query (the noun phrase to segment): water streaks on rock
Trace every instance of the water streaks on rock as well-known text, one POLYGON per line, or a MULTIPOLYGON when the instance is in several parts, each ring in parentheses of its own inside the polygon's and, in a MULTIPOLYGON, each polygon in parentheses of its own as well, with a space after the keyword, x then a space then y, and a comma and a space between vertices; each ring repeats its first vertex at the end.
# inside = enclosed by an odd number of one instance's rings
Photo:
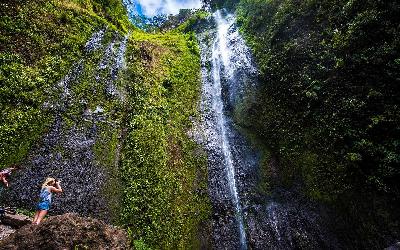
MULTIPOLYGON (((95 96, 89 104, 86 95, 84 100, 75 89, 85 80, 90 83, 90 76, 94 75, 90 66, 92 57, 88 56, 75 63, 69 72, 52 90, 48 100, 44 103, 43 108, 54 114, 54 121, 44 136, 31 151, 28 157, 23 164, 23 168, 15 177, 9 189, 2 199, 5 203, 34 210, 36 205, 41 183, 49 176, 61 179, 64 193, 56 196, 53 203, 52 213, 57 214, 68 212, 75 212, 85 216, 93 216, 109 220, 107 201, 102 193, 108 178, 108 169, 97 161, 95 150, 96 143, 102 143, 100 136, 105 131, 113 131, 120 128, 115 127, 113 121, 109 122, 109 113, 102 107, 102 103, 98 103, 95 107, 91 108, 97 97, 95 92, 89 94, 95 96)), ((104 51, 96 52, 103 54, 99 67, 94 70, 98 71, 109 68, 109 73, 106 77, 98 79, 98 83, 105 91, 116 80, 123 64, 128 36, 123 37, 119 34, 113 33, 114 41, 105 46, 105 30, 101 30, 93 34, 85 47, 86 52, 92 52, 105 47, 104 51), (120 48, 116 54, 112 46, 116 43, 120 44, 120 48)), ((118 92, 117 87, 113 86, 114 92, 118 92)))
MULTIPOLYGON (((218 10, 212 17, 214 23, 203 32, 198 34, 201 46, 203 83, 201 106, 202 118, 194 136, 199 142, 203 144, 208 154, 208 188, 213 207, 212 223, 213 227, 213 244, 216 249, 255 249, 340 248, 334 236, 330 233, 324 209, 302 197, 296 190, 281 190, 275 187, 270 194, 266 193, 259 188, 260 182, 264 181, 260 175, 260 165, 261 153, 254 147, 243 133, 243 129, 237 121, 237 109, 243 100, 245 92, 257 86, 258 73, 249 50, 240 34, 236 25, 234 16, 218 10)), ((277 174, 278 168, 275 163, 270 165, 270 172, 277 174)))

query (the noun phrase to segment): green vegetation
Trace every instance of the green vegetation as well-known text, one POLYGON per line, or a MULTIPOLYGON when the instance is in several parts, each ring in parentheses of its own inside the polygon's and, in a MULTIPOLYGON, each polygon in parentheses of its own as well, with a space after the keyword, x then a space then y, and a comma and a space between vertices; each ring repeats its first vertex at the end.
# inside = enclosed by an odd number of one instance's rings
MULTIPOLYGON (((136 248, 140 249, 181 248, 199 248, 197 236, 199 223, 208 218, 209 205, 206 189, 207 174, 204 154, 188 136, 192 123, 191 119, 196 119, 196 108, 200 92, 200 59, 198 46, 194 34, 189 32, 191 25, 204 14, 191 18, 176 29, 162 34, 150 34, 140 31, 129 22, 125 9, 120 0, 45 0, 26 1, 15 0, 0 4, 0 106, 2 114, 0 120, 0 167, 23 162, 34 145, 46 134, 58 111, 45 107, 60 100, 60 91, 56 86, 76 65, 81 64, 83 70, 69 87, 73 95, 68 101, 70 106, 61 114, 63 119, 62 129, 66 131, 75 127, 90 127, 94 124, 81 116, 84 110, 95 110, 100 106, 105 115, 105 121, 96 125, 97 137, 93 149, 96 165, 107 173, 106 187, 102 191, 109 202, 111 220, 127 229, 136 248), (105 79, 110 79, 110 70, 98 68, 106 47, 112 40, 118 42, 130 31, 125 58, 127 67, 119 72, 118 79, 114 82, 121 94, 121 99, 108 97, 104 89, 105 79), (93 33, 102 29, 106 29, 101 50, 86 52, 84 46, 93 33)), ((72 157, 60 149, 64 157, 72 157)))
POLYGON ((241 0, 203 0, 202 2, 208 5, 213 9, 221 9, 234 10, 237 6, 240 1, 241 0))
POLYGON ((1 112, 0 125, 0 166, 4 166, 22 161, 35 141, 40 138, 52 120, 52 115, 42 108, 43 102, 49 101, 49 93, 51 89, 68 71, 74 62, 82 57, 83 47, 93 32, 107 26, 114 30, 118 27, 125 30, 129 23, 123 8, 119 1, 106 1, 109 7, 102 8, 101 1, 24 1, 14 0, 0 4, 0 105, 1 112), (119 20, 115 25, 109 21, 119 20), (117 2, 121 8, 113 7, 117 2))
POLYGON ((198 9, 199 10, 187 9, 181 9, 177 15, 170 15, 168 16, 164 14, 160 14, 155 16, 151 18, 140 16, 132 14, 131 17, 132 22, 142 29, 150 33, 166 31, 176 29, 183 31, 194 31, 190 28, 201 20, 205 19, 210 13, 206 11, 198 9))
POLYGON ((16 211, 17 214, 21 214, 27 216, 31 218, 33 218, 36 212, 37 211, 32 211, 20 208, 17 208, 16 211))
POLYGON ((136 239, 142 239, 144 243, 154 248, 169 249, 189 249, 194 247, 198 244, 195 239, 197 234, 199 222, 206 219, 208 212, 206 185, 205 157, 193 142, 187 137, 191 124, 190 117, 195 118, 200 88, 200 66, 198 46, 193 34, 184 34, 174 31, 168 33, 151 35, 143 32, 133 32, 134 43, 129 43, 127 61, 127 71, 121 81, 132 81, 134 84, 128 86, 128 93, 130 100, 127 106, 127 114, 126 125, 128 129, 123 154, 122 167, 124 191, 124 200, 122 222, 129 226, 129 233, 136 239))
POLYGON ((261 73, 261 84, 249 103, 243 121, 247 121, 246 125, 258 134, 278 155, 286 183, 298 180, 304 182, 305 190, 311 197, 335 204, 353 219, 357 226, 355 232, 365 237, 364 246, 381 244, 378 234, 399 234, 400 172, 399 165, 400 161, 399 112, 400 32, 399 27, 400 5, 397 1, 322 1, 266 0, 241 0, 238 7, 238 22, 253 51, 261 73))
MULTIPOLYGON (((180 24, 176 29, 182 32, 189 32, 195 30, 196 30, 197 27, 195 26, 201 26, 202 21, 206 20, 210 15, 210 13, 202 10, 196 10, 198 11, 193 11, 191 12, 189 17, 187 17, 183 20, 186 20, 180 24)), ((167 23, 163 25, 167 27, 172 24, 167 23)), ((178 20, 175 20, 175 22, 179 22, 178 20)), ((172 20, 172 23, 174 23, 174 20, 172 20)))

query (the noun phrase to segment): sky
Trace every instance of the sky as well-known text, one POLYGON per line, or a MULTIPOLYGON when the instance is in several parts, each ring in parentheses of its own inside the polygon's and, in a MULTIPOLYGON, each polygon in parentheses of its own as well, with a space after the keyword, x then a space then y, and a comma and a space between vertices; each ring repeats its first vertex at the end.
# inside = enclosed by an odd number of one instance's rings
POLYGON ((186 9, 201 8, 201 0, 134 0, 135 4, 136 11, 139 15, 143 15, 149 17, 154 16, 158 14, 178 14, 180 9, 186 9))

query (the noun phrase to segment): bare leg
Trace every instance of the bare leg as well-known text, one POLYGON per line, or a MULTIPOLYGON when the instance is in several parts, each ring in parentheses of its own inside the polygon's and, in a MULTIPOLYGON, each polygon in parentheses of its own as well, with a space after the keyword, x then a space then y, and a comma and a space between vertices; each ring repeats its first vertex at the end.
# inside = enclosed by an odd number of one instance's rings
POLYGON ((39 213, 38 220, 37 218, 36 224, 40 224, 40 223, 42 220, 46 215, 48 211, 46 210, 41 210, 39 213))
POLYGON ((37 210, 34 217, 32 224, 36 224, 37 220, 39 216, 40 211, 38 210, 37 210))

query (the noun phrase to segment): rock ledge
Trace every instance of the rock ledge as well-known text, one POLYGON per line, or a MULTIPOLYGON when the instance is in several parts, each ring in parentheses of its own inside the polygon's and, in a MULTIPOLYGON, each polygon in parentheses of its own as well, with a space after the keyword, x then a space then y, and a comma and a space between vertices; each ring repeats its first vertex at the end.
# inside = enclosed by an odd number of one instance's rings
POLYGON ((108 225, 102 221, 90 218, 82 218, 75 214, 66 214, 52 217, 51 217, 39 225, 27 225, 19 229, 14 233, 0 242, 0 249, 73 249, 77 248, 92 249, 130 249, 128 238, 124 230, 108 225))

